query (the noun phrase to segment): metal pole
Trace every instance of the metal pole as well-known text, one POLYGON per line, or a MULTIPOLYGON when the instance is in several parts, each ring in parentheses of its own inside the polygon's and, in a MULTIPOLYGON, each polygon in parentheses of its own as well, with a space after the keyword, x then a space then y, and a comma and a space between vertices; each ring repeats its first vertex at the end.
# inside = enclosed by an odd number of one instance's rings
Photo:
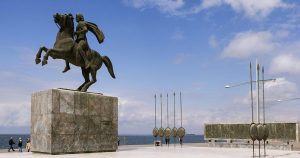
POLYGON ((252 117, 252 124, 254 121, 254 119, 253 112, 254 114, 253 109, 253 93, 252 80, 252 65, 250 61, 250 80, 251 94, 251 103, 252 117))
POLYGON ((174 128, 175 126, 175 91, 173 95, 174 95, 174 128))
POLYGON ((259 65, 256 59, 257 68, 256 71, 256 85, 257 97, 256 95, 257 101, 257 122, 260 123, 260 113, 259 98, 259 68, 260 70, 259 65))
POLYGON ((259 142, 259 158, 260 156, 260 140, 259 142))
POLYGON ((266 151, 265 140, 264 143, 264 156, 266 156, 266 151))
POLYGON ((264 67, 262 67, 262 78, 263 84, 262 82, 263 86, 263 124, 265 124, 265 104, 264 91, 264 67))
POLYGON ((254 158, 255 154, 254 153, 254 140, 252 144, 253 144, 253 158, 254 158))
POLYGON ((154 97, 155 99, 155 129, 156 127, 156 93, 154 97))
MULTIPOLYGON (((254 123, 254 113, 253 108, 254 110, 253 105, 253 94, 252 79, 252 65, 250 61, 250 80, 251 94, 251 105, 252 119, 252 123, 254 123)), ((253 156, 254 158, 254 140, 252 140, 253 142, 252 144, 253 148, 252 147, 253 151, 253 156)))
POLYGON ((167 94, 167 127, 169 127, 169 121, 168 108, 168 92, 167 94))
MULTIPOLYGON (((175 92, 173 93, 174 97, 174 128, 173 129, 176 127, 175 124, 176 126, 175 121, 175 92)), ((174 148, 176 144, 176 137, 173 137, 174 141, 174 148)))
POLYGON ((181 113, 181 128, 182 126, 182 104, 181 91, 180 94, 180 101, 181 113))
MULTIPOLYGON (((263 86, 263 124, 265 128, 263 129, 267 128, 265 126, 265 100, 264 93, 265 95, 264 90, 264 67, 262 67, 262 76, 263 84, 262 82, 263 86)), ((265 143, 266 139, 264 139, 264 156, 266 156, 266 148, 265 143)))
MULTIPOLYGON (((168 92, 167 95, 167 128, 165 129, 169 128, 169 121, 168 108, 168 92)), ((169 139, 170 141, 169 137, 166 136, 165 139, 166 139, 166 143, 168 146, 169 148, 169 139)))
POLYGON ((161 128, 162 126, 162 94, 160 94, 161 106, 161 128))
MULTIPOLYGON (((162 127, 162 94, 160 94, 161 104, 161 129, 162 127)), ((161 148, 163 145, 163 137, 161 137, 161 148)))
MULTIPOLYGON (((181 114, 181 128, 182 126, 182 102, 181 91, 180 94, 180 100, 181 114)), ((181 143, 179 144, 181 144, 181 148, 182 148, 183 140, 182 139, 184 138, 179 138, 181 139, 181 143)))
MULTIPOLYGON (((260 123, 260 113, 259 98, 259 69, 260 69, 257 59, 256 61, 257 66, 256 73, 256 82, 257 90, 256 88, 257 92, 257 97, 256 95, 257 99, 257 121, 259 125, 260 123)), ((259 142, 259 158, 260 156, 260 140, 259 142)))

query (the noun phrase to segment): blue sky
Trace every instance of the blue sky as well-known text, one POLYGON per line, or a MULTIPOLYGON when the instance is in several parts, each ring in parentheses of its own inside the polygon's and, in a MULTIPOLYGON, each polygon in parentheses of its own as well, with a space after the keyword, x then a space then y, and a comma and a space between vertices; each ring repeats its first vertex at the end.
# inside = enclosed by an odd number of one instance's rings
MULTIPOLYGON (((83 13, 86 20, 96 23, 103 31, 106 37, 104 43, 99 45, 91 33, 87 36, 91 47, 104 55, 109 56, 113 63, 117 79, 112 80, 105 67, 98 74, 98 82, 92 86, 89 90, 119 97, 119 134, 150 134, 154 125, 154 94, 164 94, 164 111, 166 111, 166 94, 181 91, 183 95, 183 125, 189 133, 203 134, 203 123, 250 122, 250 115, 249 86, 243 86, 225 90, 224 85, 231 83, 237 83, 249 80, 249 62, 258 59, 261 64, 265 66, 266 78, 279 78, 276 82, 266 83, 267 113, 266 121, 273 122, 300 121, 300 109, 298 101, 275 103, 276 99, 299 97, 300 57, 300 38, 299 34, 300 22, 299 2, 283 0, 246 1, 240 0, 140 0, 66 1, 23 1, 9 0, 0 2, 1 35, 0 42, 0 50, 2 57, 0 65, 0 133, 29 133, 30 121, 30 97, 32 92, 53 88, 62 87, 76 89, 83 81, 80 69, 72 66, 70 71, 65 74, 60 73, 64 67, 64 61, 49 58, 48 65, 43 66, 34 64, 35 55, 40 46, 52 47, 58 30, 52 18, 53 13, 83 13)), ((173 106, 173 98, 169 98, 169 103, 173 106)), ((176 104, 178 110, 180 104, 176 104)), ((179 125, 179 117, 176 124, 179 125)))

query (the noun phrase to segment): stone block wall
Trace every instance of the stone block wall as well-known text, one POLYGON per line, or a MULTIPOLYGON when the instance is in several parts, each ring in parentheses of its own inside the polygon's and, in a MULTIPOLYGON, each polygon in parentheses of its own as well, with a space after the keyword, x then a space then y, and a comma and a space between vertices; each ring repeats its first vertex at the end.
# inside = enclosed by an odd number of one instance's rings
POLYGON ((76 91, 57 89, 51 89, 34 93, 31 100, 31 130, 32 152, 40 152, 54 154, 90 152, 116 151, 117 147, 118 127, 118 100, 116 97, 104 96, 100 94, 80 92, 76 91))
MULTIPOLYGON (((205 124, 204 135, 204 136, 206 140, 213 139, 250 139, 249 131, 250 125, 251 124, 205 124)), ((297 123, 267 123, 267 124, 269 131, 269 135, 268 140, 287 142, 285 141, 292 141, 299 142, 299 132, 296 131, 298 130, 299 131, 299 124, 297 123)))

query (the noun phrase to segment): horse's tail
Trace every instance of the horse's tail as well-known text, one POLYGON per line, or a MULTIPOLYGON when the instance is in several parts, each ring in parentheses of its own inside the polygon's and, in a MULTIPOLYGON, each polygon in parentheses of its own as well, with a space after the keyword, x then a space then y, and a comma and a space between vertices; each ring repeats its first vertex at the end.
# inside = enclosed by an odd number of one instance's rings
POLYGON ((112 63, 109 58, 110 57, 104 56, 102 56, 102 59, 108 70, 108 71, 113 79, 114 77, 115 79, 115 76, 112 63))

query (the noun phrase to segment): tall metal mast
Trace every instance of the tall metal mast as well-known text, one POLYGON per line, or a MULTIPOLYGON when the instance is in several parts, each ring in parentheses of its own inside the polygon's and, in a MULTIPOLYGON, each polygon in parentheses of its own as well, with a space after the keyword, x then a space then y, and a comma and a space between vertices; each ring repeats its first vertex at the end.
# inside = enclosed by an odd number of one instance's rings
POLYGON ((264 67, 262 67, 262 80, 263 84, 262 82, 263 86, 263 89, 262 87, 263 91, 262 94, 263 92, 263 124, 265 124, 265 101, 264 97, 265 99, 264 92, 264 67))
POLYGON ((182 126, 182 104, 181 91, 180 94, 180 101, 181 113, 181 128, 182 126))
POLYGON ((162 94, 160 94, 161 106, 161 129, 162 127, 162 94))
POLYGON ((257 97, 256 95, 257 101, 257 122, 260 123, 260 107, 259 103, 260 105, 259 100, 259 70, 260 68, 258 63, 256 59, 257 64, 256 75, 256 85, 257 97))
POLYGON ((156 127, 156 93, 154 97, 155 99, 155 129, 156 127))
POLYGON ((175 125, 175 91, 173 95, 174 95, 174 128, 176 124, 175 125))
POLYGON ((169 121, 168 108, 168 92, 167 94, 167 127, 169 127, 169 121))
POLYGON ((253 108, 254 110, 253 105, 253 94, 252 79, 252 65, 250 61, 250 80, 251 94, 251 103, 252 117, 252 123, 254 123, 254 115, 253 112, 254 114, 253 108))

